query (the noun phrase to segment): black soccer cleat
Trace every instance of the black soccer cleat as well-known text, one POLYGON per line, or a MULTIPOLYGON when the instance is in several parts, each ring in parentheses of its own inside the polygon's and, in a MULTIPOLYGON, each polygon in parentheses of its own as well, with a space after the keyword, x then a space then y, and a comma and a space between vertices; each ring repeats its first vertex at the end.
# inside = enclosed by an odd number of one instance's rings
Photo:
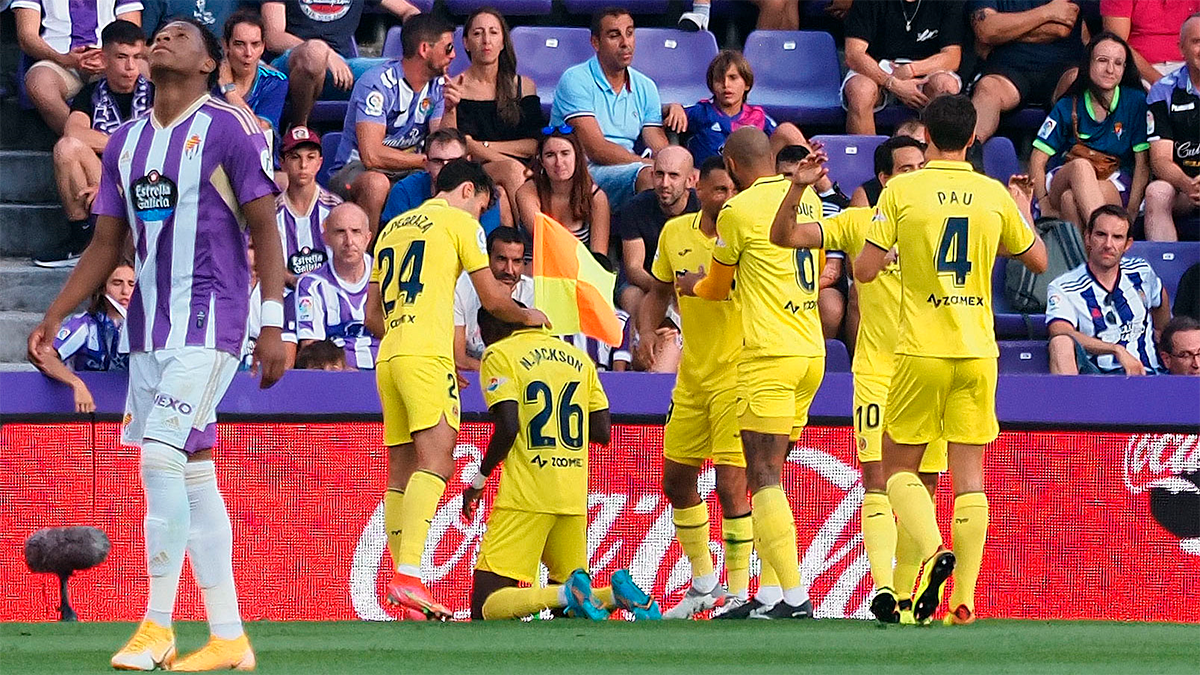
POLYGON ((790 605, 784 601, 781 601, 769 608, 764 607, 755 612, 751 615, 751 619, 783 620, 792 619, 809 619, 813 618, 813 608, 811 600, 807 600, 799 606, 790 605))
POLYGON ((765 605, 755 598, 751 598, 744 600, 738 596, 727 596, 724 604, 714 609, 711 615, 711 620, 740 620, 749 619, 752 613, 765 605))
POLYGON ((918 593, 913 602, 914 619, 919 625, 928 622, 936 611, 942 600, 942 593, 946 582, 950 577, 957 562, 954 553, 949 550, 940 550, 925 564, 918 593))
POLYGON ((898 624, 901 619, 899 611, 899 604, 893 590, 887 587, 879 589, 872 600, 870 607, 871 611, 878 621, 885 624, 898 624))

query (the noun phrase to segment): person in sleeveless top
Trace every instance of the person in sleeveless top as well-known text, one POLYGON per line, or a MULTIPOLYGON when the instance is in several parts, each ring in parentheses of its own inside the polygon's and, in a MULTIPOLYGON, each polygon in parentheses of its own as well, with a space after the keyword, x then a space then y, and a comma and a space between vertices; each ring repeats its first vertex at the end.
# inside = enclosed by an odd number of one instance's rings
POLYGON ((572 127, 567 124, 543 129, 534 162, 532 179, 524 184, 517 192, 518 211, 521 225, 532 234, 537 213, 544 213, 559 222, 576 236, 592 251, 607 255, 610 229, 610 212, 608 198, 602 190, 594 184, 588 172, 583 149, 572 127))

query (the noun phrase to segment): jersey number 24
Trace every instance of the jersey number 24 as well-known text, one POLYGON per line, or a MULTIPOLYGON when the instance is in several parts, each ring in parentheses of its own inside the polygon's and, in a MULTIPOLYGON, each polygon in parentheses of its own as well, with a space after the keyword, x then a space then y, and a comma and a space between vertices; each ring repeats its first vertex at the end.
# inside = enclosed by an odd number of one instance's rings
POLYGON ((386 266, 381 291, 385 315, 391 312, 396 303, 396 298, 403 296, 403 303, 408 306, 414 303, 424 287, 421 279, 425 250, 425 240, 416 240, 411 242, 402 259, 398 270, 395 261, 395 249, 385 248, 379 252, 381 266, 386 266), (392 281, 396 281, 397 291, 392 292, 392 281))

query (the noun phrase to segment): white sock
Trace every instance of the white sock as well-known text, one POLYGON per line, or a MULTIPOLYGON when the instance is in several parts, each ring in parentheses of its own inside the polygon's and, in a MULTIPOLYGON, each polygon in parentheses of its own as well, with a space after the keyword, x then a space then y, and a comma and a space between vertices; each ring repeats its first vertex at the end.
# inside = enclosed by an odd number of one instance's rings
POLYGON ((798 607, 809 600, 809 596, 805 587, 803 585, 788 589, 782 591, 782 595, 783 601, 789 605, 794 607, 798 607))
POLYGON ((764 605, 771 606, 777 603, 783 599, 783 592, 781 586, 760 586, 755 596, 758 601, 764 605))
POLYGON ((565 584, 558 587, 558 607, 566 607, 568 603, 568 594, 567 587, 565 584))
POLYGON ((243 633, 232 567, 232 529, 226 505, 217 485, 214 462, 208 461, 188 462, 185 470, 187 494, 192 516, 187 548, 196 582, 201 590, 211 634, 215 637, 227 640, 237 638, 243 633))
POLYGON ((701 16, 704 17, 706 23, 710 16, 711 0, 703 2, 694 1, 692 5, 692 12, 701 16))
POLYGON ((149 579, 148 607, 145 618, 163 627, 170 627, 187 543, 190 519, 184 469, 187 457, 181 451, 156 441, 144 441, 141 452, 140 468, 146 503, 146 513, 144 522, 147 568, 149 579))
POLYGON ((694 577, 692 581, 692 587, 700 593, 709 593, 716 587, 717 581, 715 573, 710 573, 699 577, 694 577))

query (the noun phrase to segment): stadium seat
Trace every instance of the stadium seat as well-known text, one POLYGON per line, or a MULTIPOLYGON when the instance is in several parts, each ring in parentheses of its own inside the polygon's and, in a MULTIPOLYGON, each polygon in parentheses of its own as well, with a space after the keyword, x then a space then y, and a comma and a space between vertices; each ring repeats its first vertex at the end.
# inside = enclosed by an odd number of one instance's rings
POLYGON ((874 150, 889 137, 880 135, 816 135, 811 140, 822 143, 829 158, 827 165, 830 178, 838 183, 843 192, 848 195, 861 185, 874 177, 874 150))
POLYGON ((519 26, 513 29, 511 35, 517 57, 518 72, 533 79, 537 87, 543 110, 547 115, 551 107, 555 88, 562 73, 566 68, 585 61, 594 55, 590 40, 590 32, 588 28, 519 26))
POLYGON ((755 73, 755 85, 749 96, 749 103, 761 105, 778 121, 790 121, 802 124, 806 123, 840 125, 844 123, 844 113, 839 100, 840 69, 836 47, 832 36, 823 32, 799 31, 756 31, 747 36, 744 52, 755 73))
POLYGON ((1186 270, 1194 264, 1200 262, 1200 242, 1161 242, 1135 241, 1126 255, 1145 258, 1162 280, 1171 302, 1173 303, 1179 281, 1186 270))
POLYGON ((386 34, 381 53, 381 56, 385 58, 401 58, 403 50, 402 47, 402 26, 396 25, 389 28, 386 34))
POLYGON ((1020 172, 1020 166, 1015 149, 1010 139, 1000 136, 994 136, 983 145, 983 156, 984 172, 989 176, 1006 184, 1011 176, 1020 172))
POLYGON ((609 7, 618 6, 623 8, 635 15, 661 14, 666 12, 669 4, 668 0, 626 0, 614 3, 610 0, 563 0, 563 4, 569 14, 589 17, 594 14, 609 7))
POLYGON ((994 318, 994 333, 999 340, 1013 340, 1046 339, 1048 335, 1045 320, 1045 314, 1024 314, 1017 312, 1010 307, 1004 294, 1007 258, 997 258, 993 268, 992 281, 992 299, 994 318))
POLYGON ((825 372, 850 372, 851 368, 851 360, 847 349, 844 343, 839 340, 825 340, 826 349, 825 372))
MULTIPOLYGON (((348 109, 348 101, 335 101, 317 100, 310 114, 310 122, 327 123, 343 123, 346 117, 348 109)), ((351 39, 351 58, 359 57, 359 52, 356 39, 351 39)))
POLYGON ((636 33, 637 44, 632 66, 656 82, 662 103, 679 103, 686 106, 711 96, 706 81, 706 73, 709 62, 717 55, 718 49, 715 37, 709 31, 689 32, 665 28, 637 28, 636 33))
POLYGON ((446 0, 446 8, 453 14, 465 16, 482 7, 490 7, 495 9, 505 16, 524 16, 549 15, 553 7, 551 0, 446 0))
POLYGON ((1050 373, 1047 342, 1040 340, 1021 340, 1017 341, 999 341, 999 353, 998 372, 1005 374, 1017 373, 1038 374, 1050 373))
POLYGON ((322 165, 316 176, 317 182, 322 185, 328 187, 328 183, 330 176, 330 169, 341 141, 342 132, 330 132, 323 135, 321 139, 322 151, 322 165))

